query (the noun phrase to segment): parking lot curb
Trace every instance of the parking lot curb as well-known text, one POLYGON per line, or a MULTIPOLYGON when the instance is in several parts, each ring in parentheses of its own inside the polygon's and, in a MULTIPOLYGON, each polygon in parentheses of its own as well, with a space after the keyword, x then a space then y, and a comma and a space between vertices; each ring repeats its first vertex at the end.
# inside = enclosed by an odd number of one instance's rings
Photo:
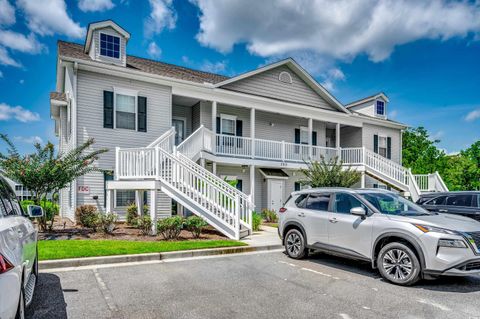
POLYGON ((53 260, 40 261, 39 266, 40 270, 46 270, 58 268, 76 267, 98 265, 121 263, 136 262, 161 260, 196 257, 233 254, 241 253, 267 251, 279 249, 283 247, 283 246, 279 244, 277 245, 251 246, 245 246, 221 248, 216 248, 180 251, 155 253, 136 254, 93 257, 77 258, 53 260))

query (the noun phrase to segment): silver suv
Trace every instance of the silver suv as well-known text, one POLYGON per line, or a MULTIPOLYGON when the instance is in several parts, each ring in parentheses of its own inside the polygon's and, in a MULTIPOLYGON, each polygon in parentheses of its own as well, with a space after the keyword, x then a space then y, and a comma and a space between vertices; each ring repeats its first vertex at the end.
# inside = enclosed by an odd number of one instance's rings
POLYGON ((279 226, 278 230, 287 254, 292 258, 299 259, 307 256, 310 250, 318 250, 355 259, 369 261, 373 268, 377 268, 383 277, 390 282, 401 285, 411 285, 421 278, 434 278, 441 275, 465 276, 480 273, 480 223, 471 219, 456 215, 432 213, 392 192, 376 189, 319 188, 292 193, 284 206, 279 211, 279 226))

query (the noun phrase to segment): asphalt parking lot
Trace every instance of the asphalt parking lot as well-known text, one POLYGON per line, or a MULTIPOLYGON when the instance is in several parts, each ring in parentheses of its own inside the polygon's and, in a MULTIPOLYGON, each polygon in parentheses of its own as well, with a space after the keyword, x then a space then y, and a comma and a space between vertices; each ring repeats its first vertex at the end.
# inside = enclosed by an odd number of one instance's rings
POLYGON ((321 254, 316 255, 306 260, 295 261, 288 258, 281 252, 269 252, 147 264, 42 273, 33 303, 27 314, 27 318, 344 318, 480 318, 480 277, 454 278, 444 278, 434 281, 422 281, 413 287, 401 287, 392 285, 382 280, 376 271, 370 269, 369 265, 321 254))

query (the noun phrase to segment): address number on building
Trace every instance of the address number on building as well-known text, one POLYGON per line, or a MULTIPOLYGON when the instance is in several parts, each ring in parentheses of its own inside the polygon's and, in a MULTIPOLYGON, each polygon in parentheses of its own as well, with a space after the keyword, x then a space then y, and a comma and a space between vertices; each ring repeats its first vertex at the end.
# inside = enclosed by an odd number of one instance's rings
POLYGON ((88 186, 78 186, 78 193, 83 194, 89 194, 90 192, 90 187, 88 186))

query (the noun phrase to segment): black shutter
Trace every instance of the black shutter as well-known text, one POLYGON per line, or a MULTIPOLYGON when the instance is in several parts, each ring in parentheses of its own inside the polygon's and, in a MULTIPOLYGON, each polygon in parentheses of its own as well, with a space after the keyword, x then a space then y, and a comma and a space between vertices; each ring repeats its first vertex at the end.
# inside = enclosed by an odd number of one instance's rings
POLYGON ((391 159, 391 137, 387 137, 387 159, 391 159))
POLYGON ((138 110, 138 131, 141 132, 147 132, 147 98, 145 97, 138 96, 138 106, 137 104, 138 110))
POLYGON ((243 191, 243 181, 239 179, 238 178, 236 185, 237 190, 242 191, 243 191))
POLYGON ((113 130, 113 119, 114 114, 113 101, 113 92, 109 91, 103 91, 104 105, 104 119, 103 124, 104 128, 112 128, 113 130))
POLYGON ((378 154, 378 135, 374 135, 374 152, 378 154))
POLYGON ((300 144, 300 129, 296 128, 295 129, 295 138, 294 143, 296 144, 300 144))
POLYGON ((318 132, 314 131, 312 133, 312 144, 313 146, 317 146, 317 133, 318 132))
POLYGON ((242 120, 236 120, 236 136, 237 136, 241 137, 243 133, 243 124, 242 120))
POLYGON ((301 190, 301 186, 299 182, 294 182, 294 191, 299 191, 301 190))
POLYGON ((219 134, 220 134, 220 130, 221 122, 220 117, 216 117, 216 133, 219 134))

